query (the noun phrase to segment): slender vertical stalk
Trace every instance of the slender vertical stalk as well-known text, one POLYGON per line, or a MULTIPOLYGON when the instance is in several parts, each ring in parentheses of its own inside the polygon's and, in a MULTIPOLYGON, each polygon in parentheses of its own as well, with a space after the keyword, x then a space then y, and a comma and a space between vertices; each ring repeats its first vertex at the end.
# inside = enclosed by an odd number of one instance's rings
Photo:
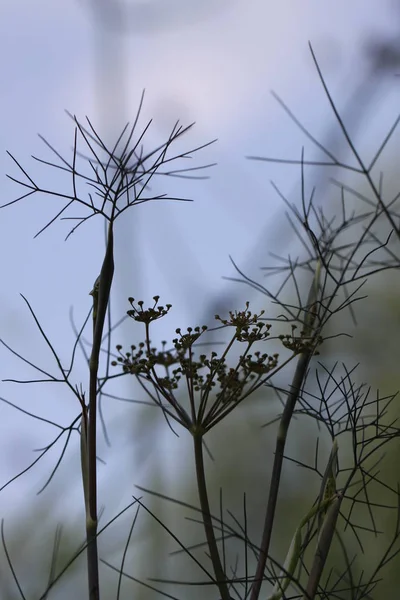
POLYGON ((313 355, 318 333, 318 327, 314 329, 318 313, 318 298, 321 274, 321 261, 318 260, 316 266, 313 280, 309 290, 303 334, 305 338, 310 337, 310 345, 300 354, 288 396, 279 425, 276 443, 273 467, 268 500, 264 523, 259 559, 257 564, 255 576, 250 595, 250 600, 258 600, 264 576, 265 568, 270 546, 278 496, 286 442, 289 428, 300 391, 305 379, 310 361, 313 355))
POLYGON ((337 497, 329 507, 325 516, 318 539, 317 546, 306 589, 303 600, 311 600, 315 598, 317 590, 326 562, 331 545, 343 497, 343 495, 338 493, 337 497))
POLYGON ((285 448, 288 430, 301 387, 313 352, 307 352, 300 355, 295 372, 291 388, 280 422, 276 442, 275 453, 268 501, 265 518, 259 558, 257 565, 255 576, 251 591, 250 600, 257 600, 259 596, 264 575, 266 563, 269 551, 278 495, 285 448))
POLYGON ((93 297, 93 342, 89 365, 90 372, 89 393, 88 444, 87 456, 88 460, 88 510, 86 516, 87 553, 88 569, 89 600, 99 600, 100 596, 99 585, 97 540, 97 467, 97 383, 101 343, 114 270, 113 249, 113 229, 110 221, 106 251, 98 283, 98 290, 94 288, 92 293, 93 297))
POLYGON ((199 497, 206 537, 216 580, 222 600, 230 600, 230 596, 225 574, 222 565, 213 527, 209 504, 205 474, 203 451, 203 434, 195 431, 193 435, 196 472, 199 497))

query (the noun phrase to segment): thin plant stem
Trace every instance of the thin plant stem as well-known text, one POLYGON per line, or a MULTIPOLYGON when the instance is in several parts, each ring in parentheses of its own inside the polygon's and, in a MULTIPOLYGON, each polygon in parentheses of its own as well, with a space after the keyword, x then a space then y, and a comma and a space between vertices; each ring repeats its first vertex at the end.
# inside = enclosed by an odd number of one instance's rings
POLYGON ((217 585, 221 596, 221 600, 230 600, 230 596, 226 579, 217 545, 209 504, 205 474, 203 451, 203 436, 201 432, 194 431, 193 435, 195 461, 197 482, 200 504, 205 532, 208 546, 216 580, 217 585))
POLYGON ((313 353, 310 351, 300 355, 296 368, 291 388, 280 422, 277 436, 268 502, 266 511, 259 558, 256 569, 255 577, 251 591, 250 600, 257 600, 259 596, 264 575, 271 539, 273 526, 274 522, 284 456, 284 452, 289 428, 301 387, 308 369, 309 362, 313 353))
POLYGON ((312 337, 312 342, 308 349, 303 351, 299 357, 289 394, 281 417, 277 436, 268 502, 265 517, 259 558, 256 569, 255 578, 251 589, 250 600, 258 600, 263 580, 270 546, 282 471, 286 441, 289 428, 300 392, 308 371, 308 367, 314 352, 315 344, 319 334, 319 328, 313 331, 315 321, 317 317, 317 303, 321 273, 321 263, 318 261, 312 283, 309 292, 307 305, 309 307, 305 322, 304 335, 312 337))
POLYGON ((97 537, 97 526, 98 522, 97 515, 97 387, 100 351, 104 326, 114 270, 113 247, 113 230, 111 219, 109 227, 107 246, 98 284, 98 291, 93 290, 93 344, 89 364, 90 373, 89 394, 88 447, 87 451, 88 463, 88 512, 86 516, 87 551, 88 569, 89 600, 99 600, 100 596, 99 587, 97 537))
POLYGON ((331 545, 337 522, 343 497, 339 492, 332 505, 328 508, 327 513, 324 519, 321 531, 318 537, 318 542, 306 588, 306 592, 303 597, 303 600, 314 600, 317 590, 326 562, 331 545))

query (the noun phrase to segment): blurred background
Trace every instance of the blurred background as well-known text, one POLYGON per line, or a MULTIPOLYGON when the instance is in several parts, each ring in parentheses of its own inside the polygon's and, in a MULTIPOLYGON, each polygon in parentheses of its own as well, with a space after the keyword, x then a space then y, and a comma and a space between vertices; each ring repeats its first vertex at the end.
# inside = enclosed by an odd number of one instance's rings
MULTIPOLYGON (((53 190, 65 184, 57 172, 35 162, 30 155, 54 160, 36 133, 43 135, 62 155, 71 156, 73 125, 64 108, 83 121, 87 115, 103 139, 112 144, 128 121, 134 122, 143 88, 145 96, 140 126, 154 119, 145 139, 147 148, 163 143, 178 119, 184 125, 197 122, 185 141, 185 150, 218 138, 217 143, 194 155, 193 164, 218 163, 205 182, 160 178, 155 188, 174 196, 193 197, 194 203, 149 203, 130 210, 116 227, 116 270, 112 310, 116 321, 129 309, 128 295, 149 302, 156 293, 174 308, 157 327, 154 341, 174 338, 175 327, 210 323, 214 314, 242 308, 247 298, 262 308, 267 300, 250 289, 222 278, 235 276, 230 255, 247 275, 265 283, 261 267, 274 263, 268 253, 301 255, 302 250, 285 218, 285 206, 269 183, 272 179, 291 202, 300 203, 300 168, 246 160, 249 155, 299 159, 304 145, 306 158, 322 158, 269 92, 276 92, 310 131, 345 161, 350 157, 321 85, 307 44, 311 42, 327 83, 358 147, 366 157, 371 157, 397 116, 400 78, 400 4, 398 0, 310 1, 170 0, 59 0, 3 0, 0 4, 1 108, 1 205, 19 197, 22 189, 4 175, 21 176, 6 150, 13 154, 30 175, 53 190)), ((20 294, 25 294, 64 364, 68 364, 75 339, 70 314, 79 327, 90 308, 90 291, 101 266, 104 243, 103 223, 93 219, 65 241, 71 222, 57 222, 34 240, 34 236, 61 207, 56 198, 34 196, 0 211, 1 285, 0 338, 47 372, 55 373, 55 363, 20 294)), ((27 598, 39 598, 46 584, 57 525, 62 523, 61 566, 84 539, 84 516, 79 463, 79 439, 74 431, 60 466, 49 486, 38 495, 61 455, 66 434, 35 467, 1 491, 0 504, 8 550, 27 598)), ((99 504, 104 507, 103 524, 130 503, 139 485, 192 504, 197 504, 190 439, 184 430, 175 436, 155 409, 110 399, 102 405, 110 444, 99 434, 99 504)), ((258 402, 239 409, 207 441, 215 460, 207 465, 215 510, 222 486, 225 506, 243 522, 243 492, 248 495, 248 524, 256 540, 268 485, 269 456, 274 445, 274 430, 260 428, 279 410, 279 404, 258 402)), ((369 301, 360 307, 356 338, 334 350, 352 366, 361 363, 356 377, 389 394, 399 387, 395 329, 400 321, 397 280, 381 276, 369 290, 369 301), (379 343, 388 349, 385 360, 375 360, 379 343)), ((203 581, 205 575, 185 556, 168 556, 177 546, 149 515, 140 515, 124 567, 135 578, 159 577, 203 581)), ((32 419, 4 403, 0 405, 0 486, 25 469, 58 433, 52 425, 32 419)), ((80 411, 75 398, 63 387, 49 384, 22 385, 2 381, 0 396, 28 411, 67 427, 80 411)), ((289 469, 283 480, 279 532, 275 536, 275 553, 282 561, 299 517, 309 508, 310 496, 303 475, 289 469)), ((196 514, 146 494, 146 504, 188 545, 203 539, 202 527, 185 519, 196 514)), ((100 554, 118 568, 133 515, 132 510, 116 521, 100 539, 100 554)), ((86 589, 84 557, 70 569, 50 595, 56 599, 84 596, 86 589)), ((328 180, 338 172, 306 168, 308 194, 316 184, 318 203, 328 207, 338 201, 338 192, 328 180)), ((399 138, 395 136, 379 162, 388 196, 397 190, 399 138)), ((33 379, 39 374, 2 347, 0 364, 0 379, 33 379)), ((288 455, 300 449, 312 462, 316 440, 298 425, 291 438, 288 455)), ((214 589, 156 585, 180 599, 216 599, 214 589)), ((4 554, 0 549, 0 597, 19 598, 10 577, 4 554)), ((157 593, 125 580, 120 598, 151 599, 157 593)), ((105 566, 100 569, 106 597, 114 598, 118 576, 105 566)), ((127 377, 112 392, 128 399, 142 399, 127 377)), ((128 322, 115 341, 125 345, 137 342, 138 330, 128 322)), ((86 389, 88 376, 84 358, 80 356, 74 373, 75 383, 86 389)), ((375 598, 389 597, 396 578, 393 569, 375 598)), ((346 175, 346 181, 363 191, 364 182, 346 175)), ((244 550, 233 545, 231 558, 244 550)))

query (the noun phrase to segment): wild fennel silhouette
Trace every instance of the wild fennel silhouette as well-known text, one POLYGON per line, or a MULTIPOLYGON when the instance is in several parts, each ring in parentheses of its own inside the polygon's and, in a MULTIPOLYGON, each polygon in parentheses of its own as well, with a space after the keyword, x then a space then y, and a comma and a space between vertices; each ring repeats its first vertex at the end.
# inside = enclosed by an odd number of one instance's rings
MULTIPOLYGON (((60 218, 77 219, 69 234, 95 216, 101 216, 107 225, 107 242, 100 274, 91 292, 93 298, 91 342, 85 338, 91 313, 76 330, 76 338, 69 366, 66 370, 30 303, 23 298, 55 361, 56 371, 45 371, 1 339, 3 345, 26 364, 38 371, 40 379, 22 381, 59 383, 67 387, 77 401, 77 416, 68 426, 52 423, 60 431, 32 464, 3 485, 2 489, 31 468, 64 436, 64 448, 44 487, 52 481, 74 435, 79 438, 86 519, 86 543, 57 571, 55 566, 59 545, 55 545, 52 570, 39 598, 46 598, 84 551, 87 555, 88 598, 100 598, 99 562, 119 575, 115 598, 120 597, 122 581, 143 587, 170 598, 176 598, 164 590, 171 584, 188 587, 182 598, 190 598, 194 587, 222 600, 267 597, 271 600, 286 598, 371 598, 388 564, 398 556, 400 509, 398 486, 377 471, 385 446, 388 453, 399 436, 395 395, 372 395, 367 385, 357 381, 356 368, 329 362, 328 346, 347 336, 338 318, 346 309, 355 320, 355 307, 362 299, 365 282, 383 271, 400 268, 396 247, 400 237, 397 207, 398 195, 386 201, 374 179, 377 161, 397 125, 398 119, 368 165, 364 163, 341 119, 314 56, 315 64, 333 111, 358 167, 347 165, 306 132, 309 137, 327 157, 329 161, 286 160, 299 166, 302 180, 300 208, 290 204, 281 191, 274 186, 288 209, 288 220, 303 249, 302 258, 278 257, 266 273, 277 278, 275 286, 266 286, 250 278, 232 261, 238 273, 234 280, 246 284, 265 296, 265 309, 255 312, 247 304, 216 318, 215 328, 201 325, 176 330, 159 348, 151 340, 153 327, 171 312, 172 304, 161 304, 156 294, 151 305, 128 298, 126 317, 113 323, 114 315, 107 312, 113 287, 114 259, 114 224, 126 211, 143 202, 180 198, 151 194, 149 184, 156 175, 196 177, 190 169, 170 169, 170 163, 189 156, 189 152, 168 156, 173 144, 191 128, 174 127, 167 141, 154 150, 145 151, 143 140, 148 127, 137 133, 141 103, 133 127, 124 129, 114 146, 108 148, 88 120, 87 129, 76 118, 72 160, 65 159, 46 141, 60 162, 37 161, 72 175, 72 193, 58 192, 35 183, 18 161, 11 157, 26 179, 11 178, 28 191, 5 207, 37 193, 58 197, 65 205, 39 230, 38 235, 60 218), (111 383, 131 375, 142 390, 142 400, 157 407, 174 433, 180 425, 192 439, 198 502, 192 505, 158 491, 137 487, 142 492, 195 513, 194 522, 202 526, 205 536, 196 544, 187 544, 136 495, 131 503, 99 529, 97 478, 97 424, 102 424, 101 401, 111 383), (262 426, 278 424, 274 449, 261 471, 269 486, 255 540, 249 532, 246 493, 243 498, 243 521, 224 506, 221 492, 219 512, 212 505, 206 475, 207 436, 241 406, 250 411, 252 399, 276 397, 281 402, 274 417, 262 426), (125 567, 125 559, 141 514, 152 516, 203 576, 203 580, 178 581, 161 577, 145 578, 132 576, 125 567), (313 474, 317 491, 288 540, 285 558, 276 559, 272 545, 284 469, 290 470, 290 462, 313 474), (338 211, 331 217, 316 201, 314 192, 307 198, 305 190, 305 165, 319 165, 346 168, 364 176, 373 199, 347 185, 341 185, 338 211), (119 566, 99 555, 98 540, 111 525, 130 509, 135 508, 119 566), (294 459, 287 454, 287 441, 294 418, 314 425, 315 458, 311 464, 300 450, 294 459), (363 553, 367 535, 377 536, 383 515, 397 514, 386 547, 364 570, 353 546, 363 553), (127 349, 114 341, 119 327, 133 321, 143 326, 143 336, 127 349), (79 349, 87 366, 87 383, 73 381, 72 371, 79 349), (241 553, 229 564, 229 543, 241 543, 241 553), (216 349, 206 340, 216 332, 227 339, 216 349), (85 216, 74 217, 67 212, 76 205, 86 210, 85 216), (83 140, 90 157, 78 151, 78 140, 83 140), (78 191, 81 183, 89 184, 94 194, 78 191), (327 460, 318 439, 330 447, 327 460), (79 161, 90 168, 90 176, 78 165, 79 161), (360 202, 348 209, 352 195, 360 202), (197 557, 205 546, 207 554, 197 557)), ((16 586, 25 597, 6 541, 3 522, 3 547, 16 586)), ((38 420, 42 418, 4 399, 6 403, 38 420)), ((261 490, 260 481, 254 481, 254 494, 261 490)))

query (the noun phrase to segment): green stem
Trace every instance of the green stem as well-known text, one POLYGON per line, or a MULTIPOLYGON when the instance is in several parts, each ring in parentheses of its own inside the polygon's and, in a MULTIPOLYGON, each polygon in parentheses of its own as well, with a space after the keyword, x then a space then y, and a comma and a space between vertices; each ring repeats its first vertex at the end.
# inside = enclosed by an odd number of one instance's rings
POLYGON ((318 539, 317 546, 306 589, 303 600, 314 600, 318 587, 326 562, 329 551, 332 544, 333 535, 334 535, 342 501, 343 495, 338 493, 336 497, 329 507, 325 516, 318 539))
POLYGON ((214 531, 209 504, 205 474, 203 451, 203 436, 201 432, 193 432, 194 448, 196 470, 197 482, 200 504, 208 547, 217 585, 221 596, 221 600, 230 600, 230 596, 225 574, 222 566, 214 531))

